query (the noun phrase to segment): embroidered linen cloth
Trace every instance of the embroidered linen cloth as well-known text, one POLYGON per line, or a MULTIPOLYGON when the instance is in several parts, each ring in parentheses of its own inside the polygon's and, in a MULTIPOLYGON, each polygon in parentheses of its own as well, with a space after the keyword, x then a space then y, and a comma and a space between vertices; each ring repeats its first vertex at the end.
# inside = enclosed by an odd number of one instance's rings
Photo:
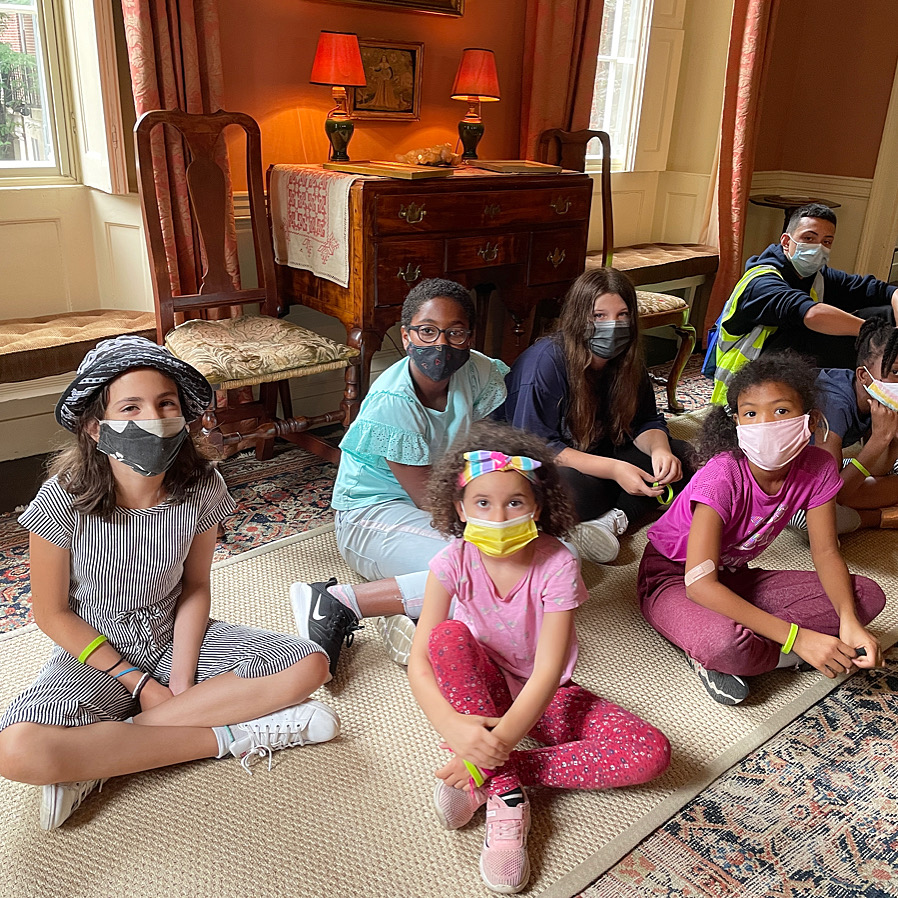
POLYGON ((324 170, 318 166, 278 164, 273 167, 270 180, 272 233, 275 258, 278 263, 310 271, 343 287, 348 287, 350 270, 349 255, 349 194, 351 185, 358 175, 324 170))

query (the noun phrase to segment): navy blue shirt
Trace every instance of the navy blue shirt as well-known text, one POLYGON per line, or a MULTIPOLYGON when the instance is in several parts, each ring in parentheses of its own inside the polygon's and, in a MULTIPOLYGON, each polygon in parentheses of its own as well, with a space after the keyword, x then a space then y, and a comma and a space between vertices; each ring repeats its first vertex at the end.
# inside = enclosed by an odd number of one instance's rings
POLYGON ((844 447, 857 442, 867 434, 871 427, 871 418, 869 413, 862 415, 858 407, 855 389, 855 371, 851 369, 834 368, 821 370, 816 381, 819 397, 819 408, 826 418, 831 431, 841 438, 844 447))
MULTIPOLYGON (((727 321, 725 330, 734 335, 747 334, 757 325, 777 326, 781 329, 769 337, 764 347, 764 351, 791 346, 801 351, 801 346, 804 316, 816 304, 809 294, 817 275, 800 278, 779 243, 768 246, 760 255, 748 259, 746 269, 761 265, 773 267, 782 273, 782 277, 772 273, 758 276, 747 285, 737 304, 737 310, 727 321)), ((824 286, 821 301, 849 313, 872 307, 887 306, 896 288, 870 276, 851 275, 824 265, 822 271, 824 286)))
MULTIPOLYGON (((504 404, 498 408, 492 417, 543 438, 556 454, 567 448, 574 448, 574 441, 567 425, 569 382, 562 346, 551 336, 539 340, 519 356, 506 377, 507 397, 504 404)), ((654 392, 646 370, 638 386, 639 401, 631 426, 632 438, 650 429, 658 429, 668 433, 663 415, 658 412, 654 392)), ((608 437, 601 437, 588 451, 597 454, 610 453, 614 446, 608 437)), ((603 422, 607 413, 600 400, 596 418, 603 422)))

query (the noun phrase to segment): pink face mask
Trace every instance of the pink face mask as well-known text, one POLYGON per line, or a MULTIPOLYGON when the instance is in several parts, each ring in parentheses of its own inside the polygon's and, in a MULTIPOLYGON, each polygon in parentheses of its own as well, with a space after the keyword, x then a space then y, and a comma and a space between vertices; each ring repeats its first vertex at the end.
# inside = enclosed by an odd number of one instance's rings
POLYGON ((749 460, 763 470, 770 471, 779 470, 791 462, 808 445, 811 435, 809 423, 809 414, 765 423, 736 425, 738 445, 749 460))

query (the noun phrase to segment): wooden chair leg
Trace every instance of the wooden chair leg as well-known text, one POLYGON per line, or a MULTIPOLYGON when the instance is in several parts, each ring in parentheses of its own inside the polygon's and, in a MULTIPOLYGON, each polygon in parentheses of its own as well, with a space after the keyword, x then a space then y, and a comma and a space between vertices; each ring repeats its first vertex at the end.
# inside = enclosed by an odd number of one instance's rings
POLYGON ((360 365, 356 363, 347 366, 344 373, 344 386, 343 399, 340 406, 343 416, 343 424, 346 428, 354 421, 358 413, 360 405, 360 365))
POLYGON ((696 341, 696 331, 694 327, 684 323, 683 325, 672 325, 678 339, 679 347, 668 376, 667 385, 668 410, 675 414, 679 414, 685 411, 685 407, 677 401, 676 390, 678 383, 687 362, 694 349, 696 341))
MULTIPOLYGON (((279 386, 279 382, 260 384, 259 393, 260 402, 264 407, 270 421, 277 421, 277 406, 279 386)), ((256 445, 256 460, 268 460, 273 457, 275 436, 258 438, 256 445)))

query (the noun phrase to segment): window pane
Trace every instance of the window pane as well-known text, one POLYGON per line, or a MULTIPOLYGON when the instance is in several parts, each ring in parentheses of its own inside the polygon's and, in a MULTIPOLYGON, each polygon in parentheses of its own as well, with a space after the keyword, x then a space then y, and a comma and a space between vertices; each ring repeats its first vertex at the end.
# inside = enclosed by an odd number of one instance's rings
POLYGON ((0 168, 50 167, 56 163, 50 125, 50 114, 36 0, 0 0, 0 168))
MULTIPOLYGON (((634 155, 639 108, 642 98, 636 94, 641 88, 648 41, 652 0, 605 0, 602 28, 590 123, 590 127, 608 132, 611 141, 612 163, 618 169, 628 167, 634 155)), ((598 142, 594 142, 596 155, 600 155, 598 142)))

